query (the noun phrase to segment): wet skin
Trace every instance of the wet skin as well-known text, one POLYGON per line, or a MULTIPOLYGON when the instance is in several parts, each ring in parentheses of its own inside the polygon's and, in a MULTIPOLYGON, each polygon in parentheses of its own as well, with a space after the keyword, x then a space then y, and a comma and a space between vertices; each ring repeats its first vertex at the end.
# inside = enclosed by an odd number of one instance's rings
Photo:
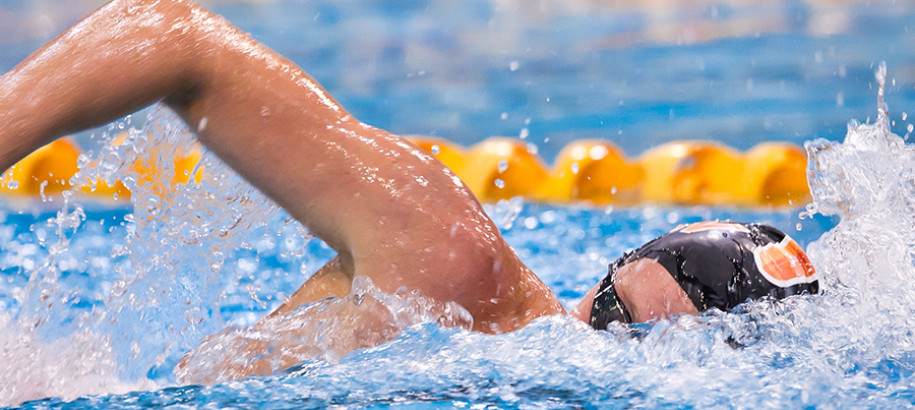
MULTIPOLYGON (((656 261, 648 259, 639 259, 620 268, 616 275, 614 286, 621 303, 625 305, 632 316, 633 323, 645 322, 659 318, 665 318, 678 314, 698 314, 698 310, 680 286, 661 264, 656 261)), ((588 323, 595 296, 601 283, 592 287, 575 308, 569 313, 575 317, 588 323)))
MULTIPOLYGON (((335 249, 338 255, 290 296, 274 315, 326 297, 348 294, 354 275, 368 276, 382 291, 391 292, 405 286, 440 302, 457 302, 473 316, 473 330, 494 333, 516 330, 541 316, 565 313, 557 298, 518 258, 475 198, 455 174, 436 159, 404 139, 358 121, 335 102, 310 76, 285 58, 262 45, 221 18, 188 2, 176 0, 116 0, 102 7, 0 78, 0 168, 5 169, 32 151, 62 135, 106 123, 160 100, 176 111, 210 150, 335 249)), ((695 313, 695 309, 667 272, 659 272, 657 263, 645 261, 620 274, 617 290, 638 321, 678 313, 695 313)), ((587 322, 593 297, 593 289, 572 314, 587 322)))

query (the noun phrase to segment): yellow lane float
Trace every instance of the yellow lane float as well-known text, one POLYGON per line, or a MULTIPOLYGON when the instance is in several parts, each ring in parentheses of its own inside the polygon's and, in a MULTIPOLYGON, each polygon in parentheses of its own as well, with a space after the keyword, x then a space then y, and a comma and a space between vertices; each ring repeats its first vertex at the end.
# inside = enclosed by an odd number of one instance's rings
POLYGON ((629 161, 615 144, 601 140, 584 140, 571 143, 563 148, 557 157, 555 166, 548 179, 535 192, 535 199, 551 202, 562 202, 572 200, 582 200, 597 203, 616 203, 633 204, 639 200, 644 174, 642 166, 629 161))
POLYGON ((794 144, 769 142, 757 145, 745 154, 745 169, 743 179, 748 189, 747 194, 741 204, 747 206, 760 205, 783 206, 803 204, 811 200, 806 177, 806 170, 807 164, 805 151, 794 144))
MULTIPOLYGON (((131 167, 131 172, 135 175, 137 185, 162 197, 175 185, 179 183, 187 183, 193 174, 194 181, 199 183, 202 176, 202 170, 195 168, 202 157, 202 146, 196 144, 186 151, 173 154, 169 159, 163 159, 158 150, 154 150, 150 154, 136 160, 131 167), (172 172, 170 184, 165 184, 166 170, 170 167, 172 172)), ((98 184, 101 189, 96 189, 95 193, 103 195, 111 195, 113 190, 117 193, 119 198, 123 196, 129 198, 130 193, 119 180, 114 188, 103 184, 98 184)), ((127 134, 125 133, 117 136, 111 143, 115 146, 121 145, 126 140, 127 134)))
POLYGON ((412 142, 424 150, 430 153, 449 168, 454 171, 462 169, 464 165, 465 156, 464 149, 446 140, 440 138, 421 136, 407 136, 412 142))
POLYGON ((83 193, 104 198, 109 198, 117 200, 129 200, 131 195, 130 190, 120 180, 116 181, 111 185, 100 179, 98 179, 94 182, 89 180, 84 181, 80 184, 80 189, 83 193))
POLYGON ((742 176, 744 165, 738 152, 719 143, 696 141, 668 143, 654 148, 642 154, 638 160, 645 172, 645 177, 642 194, 642 200, 655 202, 691 205, 727 205, 734 204, 742 197, 743 185, 742 176))
MULTIPOLYGON (((456 173, 482 201, 494 201, 520 196, 533 200, 559 203, 573 201, 585 201, 597 204, 635 204, 642 201, 683 205, 798 206, 810 200, 806 177, 806 154, 800 147, 787 143, 761 143, 743 154, 717 142, 697 141, 672 142, 650 149, 634 160, 629 159, 614 143, 601 140, 575 141, 563 148, 557 157, 555 166, 549 169, 524 141, 510 138, 490 138, 467 150, 446 140, 414 135, 411 140, 419 147, 428 151, 456 173)), ((42 147, 17 163, 2 175, 0 191, 15 195, 53 194, 71 188, 70 181, 76 172, 80 148, 69 139, 64 138, 42 147)), ((186 152, 164 155, 157 153, 137 160, 131 167, 138 185, 160 195, 166 195, 176 183, 199 182, 203 171, 198 165, 202 155, 202 147, 196 144, 186 152)), ((109 186, 102 181, 80 181, 77 188, 87 194, 126 200, 131 194, 120 180, 109 186)), ((123 135, 113 143, 123 143, 123 135)))
POLYGON ((507 199, 518 196, 529 197, 534 193, 535 189, 547 179, 549 175, 545 166, 538 156, 530 152, 528 146, 520 140, 508 138, 490 138, 473 146, 465 158, 463 166, 455 171, 478 198, 485 201, 496 201, 502 199, 507 199))
POLYGON ((2 191, 18 195, 35 195, 59 193, 70 188, 70 180, 77 171, 77 160, 80 152, 77 146, 70 140, 66 138, 62 138, 40 148, 18 162, 5 172, 2 179, 2 191))
POLYGON ((164 196, 174 185, 187 183, 193 177, 195 182, 199 183, 202 176, 202 170, 194 170, 202 156, 202 146, 196 145, 186 152, 173 154, 170 159, 166 159, 164 163, 160 163, 161 156, 154 152, 151 156, 138 159, 130 169, 136 174, 138 185, 155 193, 160 196, 164 196), (164 181, 166 174, 166 170, 171 165, 171 180, 167 185, 164 181))

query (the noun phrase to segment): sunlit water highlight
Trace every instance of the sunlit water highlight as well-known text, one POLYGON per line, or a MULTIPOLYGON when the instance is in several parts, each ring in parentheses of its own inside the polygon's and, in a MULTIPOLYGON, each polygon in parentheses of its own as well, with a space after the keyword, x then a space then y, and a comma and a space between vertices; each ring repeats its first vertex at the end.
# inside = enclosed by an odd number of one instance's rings
MULTIPOLYGON (((84 406, 107 407, 179 404, 221 406, 381 406, 404 403, 538 407, 599 406, 739 406, 744 407, 849 406, 867 399, 866 406, 885 407, 914 403, 915 363, 915 266, 915 151, 889 130, 884 104, 875 122, 869 124, 850 123, 845 142, 808 142, 814 203, 798 220, 797 211, 761 212, 680 208, 595 209, 584 207, 559 208, 509 202, 488 209, 522 257, 569 306, 602 275, 611 259, 681 223, 713 218, 762 221, 784 229, 806 246, 824 281, 821 295, 749 304, 733 313, 714 312, 629 328, 618 326, 601 333, 565 317, 542 318, 521 331, 492 337, 438 324, 442 315, 461 319, 460 308, 445 311, 412 294, 385 295, 362 281, 351 296, 306 307, 332 314, 359 308, 367 296, 396 318, 384 344, 341 356, 326 347, 302 356, 299 365, 274 375, 205 386, 170 387, 196 376, 173 371, 181 355, 227 325, 242 327, 256 322, 333 254, 209 153, 204 154, 202 183, 167 189, 129 176, 136 157, 161 162, 190 147, 193 139, 179 121, 165 110, 155 112, 143 131, 131 131, 125 143, 111 144, 121 126, 113 126, 104 147, 82 161, 94 165, 84 176, 125 177, 134 193, 132 209, 95 209, 69 197, 55 199, 35 214, 17 212, 14 203, 5 208, 6 223, 0 230, 3 275, 0 289, 0 395, 0 405, 55 396, 25 404, 29 407, 84 406)), ((344 324, 312 322, 306 339, 348 330, 344 324)), ((233 348, 228 342, 203 345, 203 357, 233 348)), ((217 381, 226 375, 206 371, 206 359, 188 368, 217 381)), ((243 338, 265 337, 237 332, 243 338)))

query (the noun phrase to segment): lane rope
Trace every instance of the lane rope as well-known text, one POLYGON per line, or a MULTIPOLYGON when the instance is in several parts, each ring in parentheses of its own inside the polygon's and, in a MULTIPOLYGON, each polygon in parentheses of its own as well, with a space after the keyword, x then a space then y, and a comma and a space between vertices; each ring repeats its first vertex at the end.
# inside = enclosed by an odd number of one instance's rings
MULTIPOLYGON (((762 142, 744 153, 714 141, 675 141, 655 147, 634 158, 629 157, 613 142, 602 140, 574 140, 560 151, 553 166, 547 166, 534 147, 518 139, 493 137, 467 148, 443 139, 424 136, 407 136, 411 141, 437 158, 454 171, 483 202, 490 202, 520 196, 533 201, 553 203, 587 202, 599 205, 632 205, 649 202, 658 204, 759 207, 799 206, 811 200, 806 177, 807 160, 805 151, 794 143, 762 142)), ((6 171, 0 179, 0 193, 11 196, 53 195, 76 186, 82 194, 101 198, 127 200, 131 194, 120 180, 109 186, 103 181, 76 181, 72 178, 78 170, 77 159, 82 151, 70 138, 62 138, 37 150, 6 171)), ((172 158, 173 177, 169 185, 163 182, 163 164, 150 164, 138 160, 130 170, 136 174, 138 183, 152 184, 151 189, 164 190, 175 184, 186 183, 192 178, 198 183, 204 171, 196 167, 203 149, 195 146, 187 155, 172 158)))

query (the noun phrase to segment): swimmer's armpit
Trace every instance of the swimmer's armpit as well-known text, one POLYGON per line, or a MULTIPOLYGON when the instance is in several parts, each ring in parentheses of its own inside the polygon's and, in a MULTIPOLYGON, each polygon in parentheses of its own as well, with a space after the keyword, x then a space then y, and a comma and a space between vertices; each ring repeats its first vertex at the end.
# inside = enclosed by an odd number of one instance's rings
POLYGON ((351 292, 353 279, 352 268, 346 266, 347 262, 342 262, 339 256, 331 260, 315 273, 295 292, 287 297, 282 305, 273 312, 269 317, 286 314, 300 306, 330 297, 342 298, 351 292))

